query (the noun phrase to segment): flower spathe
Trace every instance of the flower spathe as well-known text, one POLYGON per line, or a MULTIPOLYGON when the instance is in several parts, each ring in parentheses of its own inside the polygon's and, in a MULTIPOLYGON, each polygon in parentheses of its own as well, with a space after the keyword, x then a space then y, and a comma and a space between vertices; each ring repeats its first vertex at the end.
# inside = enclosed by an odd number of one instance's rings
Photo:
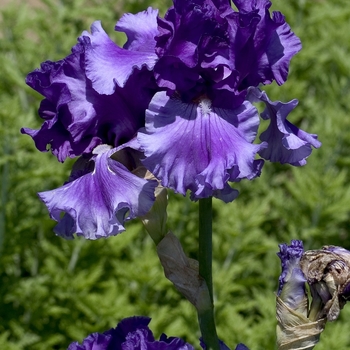
POLYGON ((119 150, 102 145, 97 147, 91 160, 94 164, 93 171, 84 173, 58 189, 39 193, 39 197, 46 204, 51 217, 59 223, 54 230, 56 234, 65 238, 73 238, 73 234, 82 235, 89 240, 117 234, 125 230, 124 222, 132 218, 146 214, 152 206, 155 199, 154 191, 158 181, 146 180, 135 175, 122 164, 110 157, 119 150), (61 218, 61 212, 66 214, 61 218))
POLYGON ((70 344, 67 350, 194 350, 194 347, 179 338, 173 337, 168 337, 163 333, 159 340, 155 340, 152 332, 147 325, 150 323, 151 319, 147 317, 136 316, 124 319, 115 327, 103 333, 94 333, 85 338, 81 344, 74 342, 70 344))

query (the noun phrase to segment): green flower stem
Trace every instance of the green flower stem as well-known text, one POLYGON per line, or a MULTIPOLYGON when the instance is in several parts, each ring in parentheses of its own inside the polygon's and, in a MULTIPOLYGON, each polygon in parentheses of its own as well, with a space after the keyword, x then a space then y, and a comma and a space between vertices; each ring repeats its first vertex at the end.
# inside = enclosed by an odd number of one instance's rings
POLYGON ((198 254, 199 268, 199 274, 206 282, 209 292, 210 298, 207 302, 201 303, 201 307, 197 308, 200 329, 201 331, 203 340, 208 350, 220 350, 219 343, 216 331, 214 316, 213 291, 212 274, 212 198, 199 199, 199 250, 198 254))

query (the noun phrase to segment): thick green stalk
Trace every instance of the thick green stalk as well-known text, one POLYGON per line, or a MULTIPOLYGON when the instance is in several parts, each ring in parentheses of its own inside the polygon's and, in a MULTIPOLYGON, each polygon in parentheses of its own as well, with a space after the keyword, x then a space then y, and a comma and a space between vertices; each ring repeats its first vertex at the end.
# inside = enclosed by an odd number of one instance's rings
POLYGON ((199 323, 204 343, 206 344, 207 350, 219 350, 219 343, 216 331, 214 316, 213 294, 212 273, 212 198, 199 199, 199 252, 198 256, 199 266, 199 273, 206 283, 209 291, 210 299, 198 308, 197 308, 199 323))

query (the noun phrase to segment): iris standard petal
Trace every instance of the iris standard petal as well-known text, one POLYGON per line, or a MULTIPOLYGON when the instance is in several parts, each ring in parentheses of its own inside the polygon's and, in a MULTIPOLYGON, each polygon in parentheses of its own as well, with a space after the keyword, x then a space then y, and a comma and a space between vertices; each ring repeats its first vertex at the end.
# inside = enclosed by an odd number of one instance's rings
MULTIPOLYGON (((260 83, 265 84, 270 84, 274 79, 280 85, 284 83, 287 79, 290 61, 293 56, 301 50, 301 43, 299 38, 292 32, 283 15, 279 12, 273 12, 272 18, 269 11, 271 4, 269 0, 248 1, 244 0, 232 0, 239 10, 240 18, 240 25, 236 32, 230 31, 233 44, 235 60, 235 69, 240 72, 240 90, 248 88, 250 86, 258 86, 260 83), (252 16, 253 21, 242 20, 247 16, 252 16), (248 31, 250 35, 241 36, 248 31)), ((236 24, 233 28, 237 28, 236 24)))
POLYGON ((197 103, 187 104, 183 103, 178 99, 168 97, 165 92, 155 94, 146 113, 146 127, 138 133, 138 140, 146 157, 143 162, 148 169, 161 181, 163 186, 171 188, 185 196, 187 190, 192 191, 192 199, 198 199, 213 195, 221 198, 220 190, 225 192, 224 201, 232 201, 237 195, 237 191, 228 187, 227 181, 238 181, 244 178, 251 179, 259 175, 263 162, 255 159, 255 154, 263 148, 265 144, 256 145, 252 143, 255 138, 259 121, 257 110, 247 101, 243 103, 241 107, 235 110, 228 110, 211 107, 209 100, 204 98, 197 103))
POLYGON ((317 135, 310 134, 298 128, 287 120, 288 114, 297 106, 298 100, 293 100, 287 103, 283 103, 279 101, 271 102, 266 93, 254 88, 249 89, 248 99, 253 102, 260 101, 264 102, 266 107, 261 115, 263 119, 270 119, 270 124, 266 131, 261 134, 260 139, 267 142, 268 147, 260 151, 259 155, 264 158, 273 162, 288 163, 292 165, 298 166, 306 164, 306 158, 311 154, 312 150, 311 146, 318 148, 322 145, 317 139, 317 135))
POLYGON ((119 47, 112 41, 103 29, 100 22, 96 20, 91 27, 91 34, 86 31, 84 31, 79 39, 80 44, 85 47, 85 61, 87 77, 92 81, 92 86, 98 93, 102 94, 111 95, 115 90, 116 86, 123 87, 128 79, 135 69, 140 69, 147 66, 148 71, 152 69, 156 61, 157 57, 155 53, 149 51, 149 41, 145 47, 145 51, 127 50, 119 47))
POLYGON ((136 51, 149 52, 154 54, 156 41, 155 42, 155 37, 158 33, 158 26, 157 22, 158 10, 150 7, 146 10, 135 14, 127 13, 123 15, 116 25, 115 28, 116 31, 124 32, 127 37, 127 41, 122 48, 129 50, 136 51))
POLYGON ((117 150, 102 145, 93 150, 96 154, 93 160, 95 164, 94 170, 57 189, 39 193, 39 197, 46 205, 52 218, 58 222, 55 231, 57 235, 67 238, 72 238, 74 233, 81 235, 88 239, 95 239, 117 234, 125 230, 124 221, 146 214, 153 204, 154 200, 154 190, 157 185, 157 181, 147 181, 134 175, 122 164, 109 157, 117 150), (66 214, 61 217, 61 211, 66 214))
POLYGON ((49 145, 52 152, 62 163, 67 157, 76 157, 86 153, 91 153, 96 146, 102 143, 109 144, 116 147, 122 143, 131 139, 139 128, 144 125, 144 111, 152 97, 154 86, 151 73, 147 69, 143 69, 130 77, 123 88, 117 87, 112 95, 101 95, 93 89, 91 81, 86 77, 84 64, 85 54, 85 47, 79 44, 74 47, 72 54, 58 62, 44 62, 39 69, 32 72, 28 75, 26 80, 27 84, 45 97, 40 106, 39 115, 45 120, 39 131, 23 127, 22 132, 32 137, 38 149, 46 152, 49 145), (136 94, 139 103, 134 103, 136 94))

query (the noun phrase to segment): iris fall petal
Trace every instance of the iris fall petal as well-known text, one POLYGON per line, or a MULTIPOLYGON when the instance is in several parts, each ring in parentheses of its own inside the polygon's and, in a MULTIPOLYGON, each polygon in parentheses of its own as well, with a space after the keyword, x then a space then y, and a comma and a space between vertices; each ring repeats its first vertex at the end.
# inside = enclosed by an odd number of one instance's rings
POLYGON ((55 231, 57 235, 72 239, 74 232, 88 239, 95 239, 117 234, 125 230, 123 225, 125 221, 147 213, 154 201, 154 190, 157 185, 157 181, 147 181, 134 175, 120 163, 109 157, 117 150, 111 150, 103 145, 96 148, 94 158, 95 166, 94 170, 57 189, 39 193, 39 197, 46 205, 52 218, 58 222, 55 231), (66 214, 61 218, 61 212, 66 214))
POLYGON ((263 148, 266 144, 256 145, 252 144, 256 134, 259 120, 256 109, 247 101, 239 108, 235 110, 228 110, 217 108, 212 108, 208 99, 204 99, 198 103, 186 104, 175 98, 168 97, 164 91, 155 95, 146 113, 146 127, 138 133, 138 140, 146 156, 143 162, 148 169, 158 178, 162 181, 163 186, 171 188, 184 195, 188 189, 192 192, 192 199, 199 199, 213 195, 226 201, 232 201, 238 193, 227 185, 227 181, 238 181, 244 178, 251 179, 259 175, 263 161, 254 159, 257 152, 263 148), (221 196, 221 191, 225 192, 225 196, 221 196))

